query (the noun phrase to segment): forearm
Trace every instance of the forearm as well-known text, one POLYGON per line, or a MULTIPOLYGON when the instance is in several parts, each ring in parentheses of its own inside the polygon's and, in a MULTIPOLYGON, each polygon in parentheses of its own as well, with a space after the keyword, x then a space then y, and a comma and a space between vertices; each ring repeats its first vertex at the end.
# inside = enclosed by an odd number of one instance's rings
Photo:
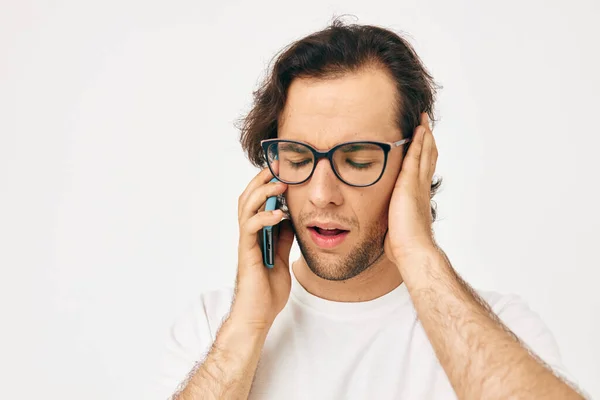
POLYGON ((223 324, 211 349, 203 363, 198 367, 188 381, 184 389, 174 396, 176 400, 208 399, 247 399, 268 330, 256 329, 238 323, 230 317, 223 324))
POLYGON ((565 383, 554 375, 537 356, 531 354, 513 333, 506 328, 485 302, 456 274, 448 260, 440 249, 431 250, 404 260, 400 268, 420 320, 442 366, 459 398, 469 399, 474 398, 498 399, 511 398, 578 399, 582 398, 565 383))

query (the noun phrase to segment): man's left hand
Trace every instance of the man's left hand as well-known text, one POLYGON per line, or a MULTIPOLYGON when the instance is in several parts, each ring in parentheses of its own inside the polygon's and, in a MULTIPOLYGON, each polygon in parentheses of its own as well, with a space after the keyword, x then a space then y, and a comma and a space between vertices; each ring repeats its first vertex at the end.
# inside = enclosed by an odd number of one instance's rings
POLYGON ((410 256, 432 250, 436 248, 432 227, 431 200, 430 194, 432 181, 436 166, 438 153, 434 138, 429 123, 427 113, 422 113, 421 118, 421 124, 416 128, 393 191, 389 208, 388 231, 384 244, 384 249, 387 257, 399 267, 402 260, 410 256))

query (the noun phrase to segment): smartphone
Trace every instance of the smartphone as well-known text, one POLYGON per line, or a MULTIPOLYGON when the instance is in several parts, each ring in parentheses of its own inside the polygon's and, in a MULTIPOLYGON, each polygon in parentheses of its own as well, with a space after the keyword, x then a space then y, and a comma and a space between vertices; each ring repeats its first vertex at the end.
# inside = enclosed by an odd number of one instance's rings
MULTIPOLYGON (((262 248, 264 264, 267 268, 274 268, 275 251, 275 247, 274 232, 273 226, 265 226, 262 230, 262 248)), ((271 211, 276 209, 277 205, 277 197, 273 196, 268 198, 266 202, 265 211, 271 211)), ((277 178, 273 178, 270 182, 278 182, 277 178)))

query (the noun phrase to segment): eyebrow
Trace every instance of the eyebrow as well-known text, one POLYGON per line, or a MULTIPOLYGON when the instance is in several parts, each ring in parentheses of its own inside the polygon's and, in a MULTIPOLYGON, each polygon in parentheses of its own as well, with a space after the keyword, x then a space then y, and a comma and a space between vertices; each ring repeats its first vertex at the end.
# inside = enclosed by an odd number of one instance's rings
POLYGON ((379 148, 378 147, 372 144, 368 143, 356 143, 354 144, 349 145, 342 147, 343 148, 341 150, 345 153, 354 152, 362 150, 376 150, 379 148))
POLYGON ((301 153, 305 153, 309 152, 309 149, 304 146, 298 144, 292 143, 281 143, 280 146, 281 146, 279 150, 293 151, 294 152, 301 153))

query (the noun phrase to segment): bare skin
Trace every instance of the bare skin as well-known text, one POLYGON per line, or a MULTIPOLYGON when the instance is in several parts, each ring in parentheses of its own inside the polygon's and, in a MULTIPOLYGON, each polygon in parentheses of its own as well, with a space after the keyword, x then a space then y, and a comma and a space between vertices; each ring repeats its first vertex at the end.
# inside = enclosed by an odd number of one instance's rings
POLYGON ((260 211, 268 197, 283 193, 288 186, 280 182, 268 183, 274 177, 267 168, 254 178, 239 198, 238 207, 238 217, 240 229, 238 252, 238 269, 234 299, 229 316, 220 329, 209 353, 204 361, 193 374, 182 391, 174 396, 177 399, 240 399, 247 398, 265 340, 271 325, 288 300, 291 288, 291 280, 289 268, 289 254, 293 241, 293 234, 289 221, 281 221, 274 268, 268 269, 264 267, 257 232, 265 226, 278 224, 283 216, 281 209, 270 212, 260 211))
MULTIPOLYGON (((174 397, 178 399, 244 399, 248 397, 259 359, 270 327, 287 302, 291 287, 289 253, 294 237, 290 222, 282 221, 274 269, 265 269, 256 233, 264 226, 276 224, 282 217, 281 212, 267 213, 260 210, 268 196, 285 193, 294 227, 304 255, 293 266, 297 279, 308 291, 322 298, 340 301, 362 301, 377 298, 405 282, 425 331, 458 397, 462 399, 503 399, 508 398, 579 399, 583 398, 566 383, 557 377, 506 328, 485 303, 456 273, 442 250, 436 245, 431 228, 432 223, 429 192, 439 153, 425 113, 404 160, 400 150, 390 153, 388 165, 381 181, 371 187, 354 188, 344 184, 335 177, 327 160, 318 163, 312 178, 302 186, 268 183, 272 176, 267 169, 260 172, 250 183, 239 199, 238 212, 240 231, 236 293, 229 316, 221 328, 208 356, 194 371, 183 390, 174 397), (350 233, 339 248, 323 252, 312 243, 302 222, 315 218, 342 221, 350 227, 350 233), (368 268, 345 280, 334 280, 350 273, 356 249, 369 261, 368 268)), ((320 149, 328 149, 341 142, 360 139, 395 141, 403 137, 394 124, 396 91, 392 81, 382 71, 371 68, 336 79, 324 81, 296 79, 290 88, 279 131, 281 137, 304 141, 320 149)))
MULTIPOLYGON (((293 265, 295 276, 305 289, 316 296, 329 300, 350 302, 371 300, 389 292, 402 283, 402 278, 396 266, 384 254, 383 247, 392 192, 402 164, 402 147, 390 151, 384 175, 375 185, 359 188, 346 185, 335 176, 327 160, 322 160, 318 163, 311 179, 302 185, 290 185, 286 193, 286 198, 295 228, 302 255, 293 265), (341 245, 334 249, 323 251, 313 243, 306 225, 311 220, 341 222, 350 229, 350 233, 341 245), (354 265, 352 254, 355 249, 364 249, 363 253, 369 253, 363 266, 354 265), (368 267, 359 274, 344 280, 331 279, 349 275, 354 267, 368 267)), ((379 70, 367 69, 359 73, 351 74, 339 79, 324 81, 309 79, 299 79, 292 82, 285 107, 279 122, 278 137, 305 142, 323 151, 343 142, 357 140, 372 140, 391 143, 405 137, 395 123, 397 90, 390 78, 379 70)))
POLYGON ((385 247, 388 258, 394 262, 403 277, 422 325, 458 397, 462 399, 583 399, 581 395, 565 382, 559 378, 512 333, 498 318, 472 288, 457 275, 445 254, 435 243, 430 227, 432 219, 429 204, 429 189, 435 169, 438 155, 437 148, 427 118, 424 113, 393 193, 390 209, 389 233, 386 238, 385 247), (400 215, 411 215, 415 218, 401 219, 400 215))

